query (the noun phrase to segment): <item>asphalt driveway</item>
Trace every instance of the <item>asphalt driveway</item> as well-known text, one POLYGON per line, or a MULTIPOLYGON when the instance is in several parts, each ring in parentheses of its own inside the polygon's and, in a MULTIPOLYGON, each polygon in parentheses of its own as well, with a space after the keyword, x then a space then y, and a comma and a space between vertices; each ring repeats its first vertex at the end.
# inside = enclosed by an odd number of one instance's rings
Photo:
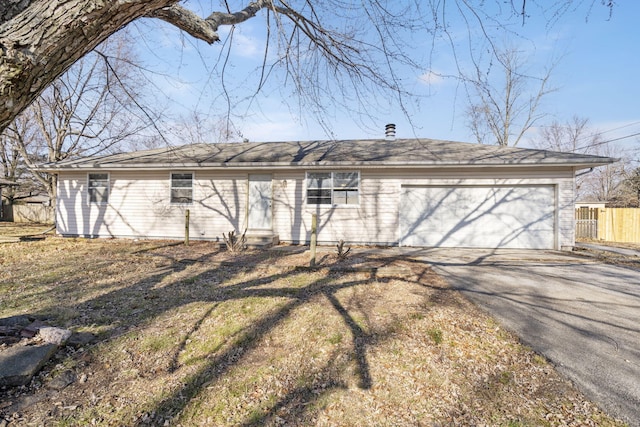
POLYGON ((545 356, 586 394, 610 414, 623 419, 633 426, 640 426, 640 270, 609 265, 567 253, 539 251, 505 250, 489 251, 446 249, 414 251, 405 249, 407 255, 428 262, 454 287, 491 313, 507 328, 517 333, 524 343, 545 356))

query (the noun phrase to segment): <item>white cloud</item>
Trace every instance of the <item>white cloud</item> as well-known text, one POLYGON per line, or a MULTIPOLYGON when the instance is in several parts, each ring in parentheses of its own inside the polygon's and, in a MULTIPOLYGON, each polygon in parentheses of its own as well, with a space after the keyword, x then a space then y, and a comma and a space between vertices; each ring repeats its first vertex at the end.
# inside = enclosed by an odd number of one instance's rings
MULTIPOLYGON (((240 26, 234 29, 233 36, 232 47, 231 51, 233 55, 245 58, 262 58, 264 51, 264 40, 263 38, 252 35, 253 29, 249 27, 245 28, 240 26)), ((222 27, 219 31, 220 40, 226 40, 229 35, 230 27, 222 27)))
POLYGON ((263 54, 263 47, 261 42, 255 38, 246 36, 242 34, 235 34, 233 44, 234 42, 233 51, 234 53, 239 56, 248 58, 252 58, 263 54))
POLYGON ((441 84, 444 82, 444 78, 442 76, 437 73, 433 71, 429 71, 419 76, 418 79, 421 83, 429 85, 436 85, 441 84))

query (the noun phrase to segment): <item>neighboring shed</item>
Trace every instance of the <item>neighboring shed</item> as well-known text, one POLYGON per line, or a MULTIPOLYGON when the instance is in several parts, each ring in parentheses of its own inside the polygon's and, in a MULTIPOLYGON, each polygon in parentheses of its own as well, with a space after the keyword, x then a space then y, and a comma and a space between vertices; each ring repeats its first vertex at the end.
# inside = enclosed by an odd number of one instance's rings
POLYGON ((190 209, 192 238, 219 240, 223 232, 233 230, 279 237, 282 242, 305 243, 310 239, 311 213, 318 214, 320 243, 332 243, 342 239, 352 244, 398 245, 402 246, 561 249, 574 246, 574 184, 576 171, 614 162, 611 158, 586 155, 425 139, 366 140, 207 144, 198 144, 44 164, 42 170, 58 174, 57 207, 58 233, 67 236, 148 238, 179 238, 183 235, 185 210, 190 209))
POLYGON ((4 215, 3 214, 4 210, 2 194, 2 188, 5 187, 11 186, 15 186, 18 184, 13 181, 8 180, 3 178, 0 178, 0 219, 4 219, 4 215))

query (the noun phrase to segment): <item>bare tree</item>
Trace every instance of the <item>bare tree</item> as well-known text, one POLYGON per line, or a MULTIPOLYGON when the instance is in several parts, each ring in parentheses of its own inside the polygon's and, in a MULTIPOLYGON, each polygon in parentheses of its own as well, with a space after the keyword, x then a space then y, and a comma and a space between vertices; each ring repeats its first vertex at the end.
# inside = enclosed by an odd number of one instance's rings
POLYGON ((207 143, 216 142, 218 143, 242 141, 244 139, 241 131, 233 127, 232 123, 223 116, 213 120, 210 116, 206 117, 200 113, 195 111, 188 116, 179 118, 171 132, 182 139, 194 143, 207 143))
POLYGON ((469 89, 468 126, 480 144, 496 144, 502 146, 517 146, 524 135, 544 114, 539 111, 540 103, 543 97, 554 90, 549 85, 549 81, 553 67, 548 68, 541 76, 529 75, 525 69, 526 60, 517 48, 507 48, 496 53, 496 61, 491 60, 485 69, 479 61, 474 63, 474 76, 463 78, 469 89))
POLYGON ((578 197, 583 200, 604 201, 608 202, 613 205, 624 205, 624 183, 630 171, 630 162, 628 158, 620 157, 620 149, 602 140, 591 153, 598 155, 619 158, 618 162, 595 168, 590 172, 580 177, 579 186, 577 190, 578 197))
POLYGON ((53 202, 55 198, 57 179, 56 175, 38 172, 37 166, 44 161, 57 161, 84 155, 92 155, 122 150, 122 146, 147 126, 152 117, 147 117, 149 109, 140 110, 140 92, 143 87, 136 78, 134 62, 123 37, 116 37, 101 45, 99 49, 80 60, 50 86, 20 115, 12 122, 2 135, 6 164, 11 166, 5 170, 18 174, 17 165, 22 165, 21 177, 37 182, 48 194, 53 202), (138 113, 146 117, 137 118, 138 113))
MULTIPOLYGON (((9 0, 0 2, 0 132, 22 111, 73 64, 113 34, 136 20, 146 17, 165 21, 195 38, 211 44, 221 39, 217 31, 223 26, 236 26, 258 15, 264 19, 269 40, 263 72, 265 78, 272 72, 266 61, 272 45, 277 49, 274 56, 285 73, 285 81, 292 82, 301 94, 319 98, 325 81, 336 81, 345 88, 352 86, 386 90, 399 96, 404 93, 402 79, 396 72, 398 62, 420 67, 407 55, 407 45, 418 38, 430 37, 434 40, 449 30, 449 17, 457 16, 470 26, 503 25, 515 19, 526 20, 531 2, 513 0, 506 8, 503 0, 497 0, 472 4, 467 0, 412 2, 394 2, 366 0, 356 7, 337 0, 312 1, 308 0, 253 0, 221 1, 219 10, 208 11, 208 16, 202 17, 174 0, 9 0)), ((587 2, 582 0, 556 1, 542 9, 534 1, 535 13, 549 14, 551 22, 587 2)), ((613 9, 613 2, 603 2, 603 6, 613 9)))
POLYGON ((623 187, 621 197, 625 206, 632 207, 640 207, 640 168, 635 168, 629 173, 623 183, 623 187))
POLYGON ((576 198, 582 201, 605 201, 613 203, 617 200, 622 204, 626 204, 625 183, 631 170, 631 160, 624 149, 614 143, 604 139, 601 132, 593 129, 589 126, 589 120, 578 116, 574 116, 564 124, 554 120, 549 126, 541 126, 539 136, 532 142, 536 148, 556 151, 573 152, 619 158, 618 162, 599 167, 591 171, 583 172, 576 177, 576 198))
POLYGON ((533 144, 536 148, 554 151, 567 152, 576 152, 580 147, 583 151, 589 151, 589 147, 595 147, 599 142, 597 133, 593 133, 589 128, 589 120, 578 116, 573 116, 570 120, 563 124, 555 120, 550 125, 540 127, 539 136, 533 140, 533 144))
POLYGON ((35 143, 37 136, 37 129, 34 125, 33 117, 27 112, 24 112, 11 123, 0 136, 0 170, 1 176, 20 185, 9 187, 2 193, 4 198, 11 204, 18 200, 41 194, 45 189, 35 178, 29 169, 19 147, 25 147, 30 149, 35 143))

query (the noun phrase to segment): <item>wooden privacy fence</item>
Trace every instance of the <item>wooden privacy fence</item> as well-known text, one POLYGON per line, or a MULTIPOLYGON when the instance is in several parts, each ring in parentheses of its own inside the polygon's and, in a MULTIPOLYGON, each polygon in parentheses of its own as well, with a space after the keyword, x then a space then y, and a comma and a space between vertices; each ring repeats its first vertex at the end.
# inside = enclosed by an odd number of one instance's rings
POLYGON ((585 238, 615 242, 640 243, 640 208, 593 208, 589 209, 585 208, 576 209, 576 238, 585 238))
POLYGON ((8 221, 24 223, 34 223, 53 224, 55 220, 55 215, 54 210, 52 207, 41 204, 17 204, 9 205, 5 204, 3 207, 3 219, 8 221))
POLYGON ((640 209, 636 208, 606 208, 604 209, 599 209, 598 232, 598 239, 607 241, 618 242, 640 243, 640 209))

